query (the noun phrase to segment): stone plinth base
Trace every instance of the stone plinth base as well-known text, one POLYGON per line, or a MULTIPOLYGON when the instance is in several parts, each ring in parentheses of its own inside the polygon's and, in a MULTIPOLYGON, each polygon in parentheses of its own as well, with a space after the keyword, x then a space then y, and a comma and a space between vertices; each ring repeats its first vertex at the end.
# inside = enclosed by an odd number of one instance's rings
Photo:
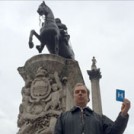
POLYGON ((60 113, 63 111, 69 110, 73 105, 73 99, 72 94, 74 85, 79 82, 83 82, 84 83, 82 75, 77 61, 63 58, 59 56, 50 54, 41 54, 43 55, 38 55, 33 57, 26 61, 25 65, 23 67, 19 67, 18 70, 23 79, 24 79, 25 83, 24 87, 22 89, 22 102, 20 105, 18 119, 18 127, 20 128, 18 134, 52 134, 56 120, 60 113))

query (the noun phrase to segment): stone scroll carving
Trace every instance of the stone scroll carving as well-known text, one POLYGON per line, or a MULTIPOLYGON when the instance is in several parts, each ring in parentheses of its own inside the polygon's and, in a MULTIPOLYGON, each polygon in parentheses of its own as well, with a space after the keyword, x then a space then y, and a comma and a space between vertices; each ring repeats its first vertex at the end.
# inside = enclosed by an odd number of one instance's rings
POLYGON ((59 77, 59 76, 58 72, 50 73, 45 68, 41 67, 40 66, 37 70, 36 74, 34 79, 31 79, 30 76, 26 75, 27 76, 23 77, 25 81, 25 85, 22 89, 22 103, 21 103, 19 108, 18 123, 18 127, 20 128, 18 134, 52 134, 53 132, 54 127, 57 118, 61 112, 66 110, 66 99, 67 77, 59 77))

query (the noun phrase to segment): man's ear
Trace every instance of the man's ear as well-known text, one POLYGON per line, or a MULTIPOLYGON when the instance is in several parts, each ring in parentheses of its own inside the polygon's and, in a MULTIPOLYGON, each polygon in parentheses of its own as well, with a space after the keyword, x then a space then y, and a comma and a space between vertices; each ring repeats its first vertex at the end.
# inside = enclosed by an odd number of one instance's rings
POLYGON ((90 98, 88 98, 88 103, 90 100, 90 98))

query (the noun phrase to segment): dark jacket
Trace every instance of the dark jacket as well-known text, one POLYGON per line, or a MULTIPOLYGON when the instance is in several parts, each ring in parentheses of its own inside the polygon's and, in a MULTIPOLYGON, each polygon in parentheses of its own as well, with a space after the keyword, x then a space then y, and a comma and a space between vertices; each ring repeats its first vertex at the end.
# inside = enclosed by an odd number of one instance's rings
POLYGON ((87 106, 86 108, 82 110, 78 107, 74 107, 69 111, 65 112, 60 115, 58 119, 55 127, 55 131, 54 134, 123 134, 124 131, 127 125, 128 119, 128 115, 125 117, 124 117, 119 114, 115 122, 114 122, 107 117, 103 115, 99 115, 97 114, 89 108, 87 106))

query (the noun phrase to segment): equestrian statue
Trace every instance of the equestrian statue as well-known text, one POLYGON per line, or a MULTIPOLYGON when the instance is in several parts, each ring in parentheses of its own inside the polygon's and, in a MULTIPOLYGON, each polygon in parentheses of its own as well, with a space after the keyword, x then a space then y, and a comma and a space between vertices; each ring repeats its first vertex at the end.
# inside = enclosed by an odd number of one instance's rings
POLYGON ((36 46, 36 50, 37 49, 39 53, 42 53, 42 51, 45 45, 47 45, 46 46, 48 50, 51 54, 55 54, 61 56, 65 58, 72 59, 74 59, 74 53, 70 45, 69 46, 70 35, 68 35, 67 30, 67 29, 66 25, 62 24, 61 20, 58 18, 54 18, 54 15, 51 9, 46 5, 44 1, 39 5, 39 6, 37 11, 40 16, 45 16, 45 17, 43 21, 40 31, 40 36, 35 30, 31 30, 29 38, 29 47, 32 48, 34 47, 34 43, 32 42, 34 34, 41 43, 41 44, 36 46))

